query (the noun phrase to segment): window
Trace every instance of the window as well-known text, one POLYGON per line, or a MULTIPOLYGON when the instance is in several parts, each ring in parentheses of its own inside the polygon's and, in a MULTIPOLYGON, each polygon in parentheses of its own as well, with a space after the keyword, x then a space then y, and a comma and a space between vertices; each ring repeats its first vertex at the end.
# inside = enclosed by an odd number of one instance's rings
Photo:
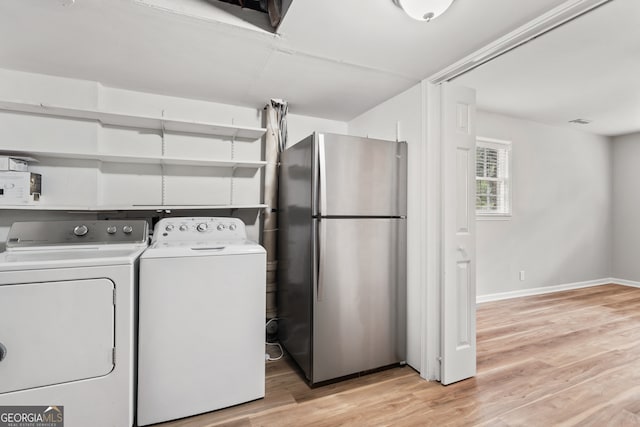
POLYGON ((476 213, 480 216, 511 216, 511 189, 510 172, 511 142, 484 138, 478 138, 476 146, 476 213))

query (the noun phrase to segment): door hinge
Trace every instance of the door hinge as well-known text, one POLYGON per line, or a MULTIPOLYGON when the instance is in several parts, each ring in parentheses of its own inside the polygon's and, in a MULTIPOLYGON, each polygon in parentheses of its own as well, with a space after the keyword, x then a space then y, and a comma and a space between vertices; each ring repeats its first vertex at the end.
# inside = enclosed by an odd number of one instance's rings
POLYGON ((112 365, 116 366, 115 365, 116 353, 116 349, 117 348, 113 347, 111 353, 112 361, 112 365))
POLYGON ((113 292, 113 304, 115 307, 116 303, 116 290, 114 287, 113 292))

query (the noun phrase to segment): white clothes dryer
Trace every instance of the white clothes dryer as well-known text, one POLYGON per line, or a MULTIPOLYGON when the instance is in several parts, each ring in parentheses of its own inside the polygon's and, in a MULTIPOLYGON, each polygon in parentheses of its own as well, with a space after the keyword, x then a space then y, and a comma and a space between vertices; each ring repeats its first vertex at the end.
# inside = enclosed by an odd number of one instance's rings
POLYGON ((35 405, 43 408, 34 410, 43 412, 54 407, 66 427, 132 427, 134 419, 134 362, 135 294, 138 258, 147 246, 148 228, 146 221, 114 221, 75 222, 71 221, 21 222, 13 224, 9 232, 6 249, 0 257, 0 407, 35 405))
POLYGON ((141 426, 212 411, 264 397, 265 365, 264 340, 266 269, 266 252, 261 246, 247 239, 244 223, 236 218, 176 218, 160 220, 156 225, 151 245, 141 258, 140 271, 137 423, 141 426))

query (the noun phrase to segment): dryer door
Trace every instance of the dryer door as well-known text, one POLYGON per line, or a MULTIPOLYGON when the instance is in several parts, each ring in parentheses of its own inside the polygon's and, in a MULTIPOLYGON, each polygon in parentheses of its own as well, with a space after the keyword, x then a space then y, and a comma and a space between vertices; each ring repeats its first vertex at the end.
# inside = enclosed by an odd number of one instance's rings
POLYGON ((0 393, 27 389, 106 375, 113 370, 114 324, 114 283, 106 279, 83 280, 6 285, 0 287, 0 393))

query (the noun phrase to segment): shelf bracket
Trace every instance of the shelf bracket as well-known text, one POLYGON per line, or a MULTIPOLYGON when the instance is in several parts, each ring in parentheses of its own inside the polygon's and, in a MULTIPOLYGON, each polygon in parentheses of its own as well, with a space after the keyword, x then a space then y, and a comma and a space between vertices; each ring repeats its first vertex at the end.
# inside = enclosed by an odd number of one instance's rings
MULTIPOLYGON (((164 159, 161 163, 161 204, 164 205, 166 204, 166 183, 165 164, 164 159)), ((161 126, 161 156, 164 158, 166 155, 166 151, 165 128, 165 123, 162 119, 161 126)), ((162 118, 165 119, 165 111, 163 108, 162 113, 162 118)))
MULTIPOLYGON (((230 183, 230 189, 229 204, 232 205, 234 204, 234 178, 236 169, 235 165, 231 170, 230 183)), ((235 141, 236 137, 234 133, 231 139, 231 160, 233 161, 235 158, 235 141)))
MULTIPOLYGON (((231 171, 230 183, 229 202, 230 206, 234 204, 234 185, 235 167, 233 167, 231 171)), ((231 138, 231 160, 233 161, 235 158, 235 142, 236 136, 238 131, 236 130, 231 138)), ((235 120, 233 117, 231 120, 231 124, 234 125, 235 120)))

